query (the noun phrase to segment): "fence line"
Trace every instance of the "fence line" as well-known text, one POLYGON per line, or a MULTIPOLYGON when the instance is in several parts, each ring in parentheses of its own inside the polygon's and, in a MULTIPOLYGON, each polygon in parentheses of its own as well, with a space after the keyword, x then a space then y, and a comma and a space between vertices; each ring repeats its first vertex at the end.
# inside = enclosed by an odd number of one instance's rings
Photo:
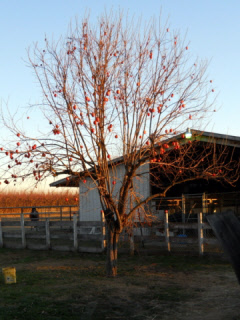
MULTIPOLYGON (((26 213, 21 213, 18 220, 14 219, 0 219, 0 247, 16 247, 40 250, 40 249, 47 250, 61 250, 85 252, 103 252, 106 247, 106 225, 102 211, 99 221, 78 221, 78 215, 74 214, 72 219, 67 220, 53 219, 48 217, 39 221, 31 221, 26 218, 26 213)), ((207 244, 218 246, 218 242, 212 233, 210 238, 206 232, 212 229, 207 222, 203 222, 203 214, 199 212, 197 222, 170 222, 168 210, 165 210, 164 217, 164 221, 159 221, 153 222, 145 226, 143 222, 138 222, 134 223, 133 228, 129 237, 132 250, 135 243, 139 242, 147 244, 155 243, 159 246, 165 247, 168 252, 172 252, 178 245, 179 251, 185 248, 191 248, 191 250, 197 250, 200 255, 204 254, 207 244), (193 246, 197 247, 193 249, 193 246)), ((121 239, 125 238, 123 233, 121 239)))
MULTIPOLYGON (((65 250, 71 251, 100 252, 104 250, 106 246, 105 231, 105 225, 104 221, 84 222, 78 222, 78 214, 72 214, 72 209, 79 207, 71 206, 54 206, 54 209, 58 208, 60 210, 52 212, 39 212, 40 220, 34 221, 29 217, 30 213, 22 213, 25 208, 29 209, 33 207, 13 208, 22 212, 20 213, 15 212, 11 214, 0 214, 0 247, 5 247, 26 248, 39 250, 40 249, 65 250), (87 243, 87 246, 79 246, 79 241, 85 243, 89 241, 93 243, 87 243), (52 242, 59 241, 65 243, 63 244, 57 245, 52 242), (64 221, 63 217, 63 211, 66 216, 64 221), (90 235, 88 229, 93 230, 90 235), (100 242, 98 247, 95 242, 100 242)), ((37 207, 38 210, 44 208, 53 208, 53 207, 45 206, 47 207, 37 207)))
MULTIPOLYGON (((51 216, 51 220, 52 219, 69 220, 71 220, 74 213, 78 213, 79 209, 78 205, 66 205, 62 206, 34 206, 37 210, 39 215, 39 219, 46 219, 46 218, 51 216)), ((0 218, 9 219, 18 217, 21 214, 29 215, 30 214, 33 207, 32 206, 26 206, 22 207, 0 207, 0 218)))
POLYGON ((184 223, 180 222, 176 223, 168 222, 168 212, 166 209, 165 214, 164 224, 165 228, 164 230, 165 236, 165 242, 167 251, 171 252, 171 245, 174 243, 179 243, 183 242, 183 236, 184 238, 184 243, 187 244, 198 244, 198 251, 200 255, 204 255, 204 245, 209 245, 209 244, 218 246, 218 241, 216 238, 204 236, 204 230, 212 230, 210 226, 207 222, 203 222, 203 216, 202 212, 198 213, 198 221, 195 223, 184 223), (193 230, 197 230, 198 232, 198 237, 192 237, 188 238, 184 232, 184 231, 188 229, 193 230), (176 231, 183 230, 183 234, 180 234, 180 236, 170 236, 170 230, 176 231))

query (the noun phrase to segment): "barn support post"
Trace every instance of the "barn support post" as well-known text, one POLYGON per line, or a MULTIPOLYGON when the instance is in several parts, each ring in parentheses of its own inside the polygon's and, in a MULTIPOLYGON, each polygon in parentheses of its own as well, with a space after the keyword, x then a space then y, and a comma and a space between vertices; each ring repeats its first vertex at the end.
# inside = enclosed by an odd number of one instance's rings
POLYGON ((203 255, 204 251, 204 246, 203 229, 202 216, 203 216, 201 211, 199 214, 198 212, 198 238, 199 250, 199 254, 202 255, 203 255))
POLYGON ((50 240, 50 231, 49 218, 47 218, 45 222, 46 239, 46 245, 49 250, 51 245, 50 240))
POLYGON ((107 247, 106 234, 106 225, 105 218, 103 210, 102 209, 100 213, 101 217, 100 216, 101 220, 101 225, 102 237, 102 241, 101 245, 102 251, 105 251, 107 247))
POLYGON ((60 216, 61 226, 61 230, 62 228, 62 207, 60 207, 60 216))
MULTIPOLYGON (((207 197, 206 193, 203 193, 202 196, 202 211, 203 217, 207 217, 205 216, 209 213, 208 210, 208 204, 207 197)), ((204 230, 203 233, 204 236, 206 236, 206 230, 204 230)))
POLYGON ((3 245, 3 238, 2 227, 2 223, 0 218, 0 246, 2 249, 3 245))
POLYGON ((74 244, 73 242, 74 251, 77 251, 78 247, 78 243, 77 230, 77 214, 74 214, 73 217, 73 236, 74 244))
POLYGON ((186 216, 186 202, 184 194, 182 194, 182 222, 185 223, 186 218, 185 214, 186 216))
POLYGON ((171 251, 170 241, 169 234, 169 229, 168 214, 168 210, 165 210, 164 220, 165 232, 165 240, 168 253, 169 252, 171 251))
POLYGON ((26 246, 26 239, 25 230, 24 217, 24 213, 22 212, 20 216, 21 233, 22 243, 22 248, 24 248, 25 250, 26 246))
MULTIPOLYGON (((182 223, 185 223, 186 221, 186 199, 183 193, 182 196, 182 223)), ((185 234, 185 229, 182 229, 182 234, 185 234)))
POLYGON ((204 192, 202 195, 202 210, 203 216, 205 216, 208 210, 207 205, 207 200, 206 195, 204 192))

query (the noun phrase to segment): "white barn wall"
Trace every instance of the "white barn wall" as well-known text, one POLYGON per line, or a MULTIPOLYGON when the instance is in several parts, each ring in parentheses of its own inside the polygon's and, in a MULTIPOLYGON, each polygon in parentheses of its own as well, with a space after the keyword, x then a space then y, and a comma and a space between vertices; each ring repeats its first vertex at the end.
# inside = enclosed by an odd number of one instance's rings
POLYGON ((137 174, 138 175, 135 179, 134 177, 134 184, 133 182, 134 188, 134 190, 141 200, 146 199, 150 194, 150 184, 149 167, 149 163, 145 164, 138 169, 137 174))
POLYGON ((79 187, 80 197, 79 216, 79 220, 82 221, 100 221, 101 219, 100 213, 101 209, 100 199, 99 196, 98 191, 95 187, 94 184, 90 178, 85 179, 87 180, 86 185, 82 182, 80 182, 79 187))
MULTIPOLYGON (((101 215, 100 213, 102 209, 99 196, 98 191, 92 180, 90 178, 86 178, 87 182, 85 184, 81 181, 79 185, 80 198, 79 219, 81 221, 97 221, 101 220, 101 215)), ((149 164, 145 164, 138 169, 137 173, 139 176, 135 178, 133 184, 134 190, 139 198, 144 199, 150 194, 149 169, 149 164)), ((118 196, 117 195, 120 189, 122 180, 125 172, 124 164, 121 164, 116 167, 114 171, 112 180, 116 181, 114 188, 114 195, 118 196)))

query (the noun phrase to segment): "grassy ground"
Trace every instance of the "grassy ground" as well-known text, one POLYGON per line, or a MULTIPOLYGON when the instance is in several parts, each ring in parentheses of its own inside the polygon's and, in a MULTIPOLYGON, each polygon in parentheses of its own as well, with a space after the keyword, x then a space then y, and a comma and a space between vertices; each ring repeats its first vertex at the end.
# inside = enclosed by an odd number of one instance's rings
MULTIPOLYGON (((105 273, 105 256, 101 255, 53 252, 39 252, 27 250, 20 250, 0 249, 0 268, 11 266, 16 267, 17 275, 17 284, 6 285, 2 279, 0 286, 0 320, 15 320, 13 319, 35 320, 46 319, 50 320, 63 319, 134 319, 138 320, 177 319, 240 319, 235 316, 234 307, 227 309, 231 313, 230 317, 222 312, 214 313, 213 318, 208 318, 208 313, 214 309, 216 295, 220 300, 219 289, 228 296, 232 293, 237 301, 231 299, 238 313, 240 298, 236 294, 239 290, 235 276, 229 264, 219 259, 213 258, 204 258, 186 256, 146 255, 130 257, 126 254, 119 255, 119 275, 116 279, 106 278, 105 273), (214 295, 213 288, 218 294, 214 295), (208 304, 212 301, 213 307, 208 304)), ((226 312, 226 306, 222 305, 226 312)))

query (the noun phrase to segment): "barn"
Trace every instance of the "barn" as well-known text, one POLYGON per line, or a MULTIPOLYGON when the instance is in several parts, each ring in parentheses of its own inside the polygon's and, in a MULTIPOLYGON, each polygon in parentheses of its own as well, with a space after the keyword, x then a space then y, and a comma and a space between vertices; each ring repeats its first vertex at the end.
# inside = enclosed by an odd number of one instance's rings
MULTIPOLYGON (((178 184, 170 189, 165 198, 156 198, 148 204, 149 211, 154 214, 157 218, 162 219, 164 211, 168 210, 170 215, 170 219, 189 221, 195 218, 198 212, 208 213, 219 212, 229 209, 240 215, 240 179, 235 181, 234 185, 222 184, 214 179, 209 178, 190 181, 182 184, 178 184)), ((80 202, 79 211, 79 221, 99 221, 101 218, 101 206, 97 188, 89 177, 84 178, 84 181, 78 177, 73 176, 50 183, 50 187, 75 187, 79 188, 79 198, 80 202)), ((221 134, 217 133, 203 131, 193 130, 186 132, 191 135, 183 137, 183 132, 173 138, 187 144, 190 141, 201 141, 203 146, 208 144, 225 147, 226 161, 228 160, 228 156, 234 159, 236 164, 239 163, 240 155, 240 137, 221 134)), ((153 169, 150 161, 139 168, 138 177, 134 180, 133 187, 141 199, 145 199, 150 195, 159 193, 158 189, 152 182, 152 171, 153 169)), ((113 160, 115 169, 114 175, 116 180, 115 192, 117 193, 121 185, 121 180, 124 174, 124 166, 120 157, 113 160)), ((171 141, 173 137, 168 137, 165 142, 171 141)))

